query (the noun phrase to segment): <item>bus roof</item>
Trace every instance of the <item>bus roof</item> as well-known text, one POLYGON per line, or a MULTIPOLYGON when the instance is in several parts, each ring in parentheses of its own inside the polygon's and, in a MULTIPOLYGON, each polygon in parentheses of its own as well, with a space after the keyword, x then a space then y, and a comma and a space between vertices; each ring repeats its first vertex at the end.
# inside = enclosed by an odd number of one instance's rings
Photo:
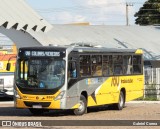
POLYGON ((134 53, 138 50, 134 49, 123 49, 109 48, 91 48, 81 47, 77 47, 73 49, 73 51, 84 52, 101 52, 99 53, 106 52, 119 53, 129 52, 130 53, 134 53))
POLYGON ((34 50, 38 50, 42 51, 40 50, 45 51, 43 50, 49 51, 56 50, 63 51, 67 50, 75 52, 97 52, 101 53, 104 52, 119 53, 132 53, 141 54, 143 53, 141 49, 121 49, 113 48, 97 47, 87 47, 83 46, 85 47, 81 46, 42 46, 38 47, 23 47, 18 50, 30 50, 30 51, 34 50))

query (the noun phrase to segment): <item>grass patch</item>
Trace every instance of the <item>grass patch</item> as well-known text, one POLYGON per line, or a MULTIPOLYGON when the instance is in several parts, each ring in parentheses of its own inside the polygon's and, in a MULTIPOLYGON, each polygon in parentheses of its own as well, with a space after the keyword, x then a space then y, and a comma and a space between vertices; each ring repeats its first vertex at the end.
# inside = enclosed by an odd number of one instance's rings
POLYGON ((152 96, 146 96, 145 98, 143 97, 136 99, 138 101, 160 101, 156 98, 158 97, 152 96))

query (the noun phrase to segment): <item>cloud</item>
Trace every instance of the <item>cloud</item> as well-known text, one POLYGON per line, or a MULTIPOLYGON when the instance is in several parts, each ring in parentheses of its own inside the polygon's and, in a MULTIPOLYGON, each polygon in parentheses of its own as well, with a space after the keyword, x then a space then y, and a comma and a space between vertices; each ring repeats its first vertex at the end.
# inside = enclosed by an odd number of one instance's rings
MULTIPOLYGON (((125 12, 126 14, 125 5, 126 0, 75 0, 71 0, 77 5, 79 5, 87 9, 88 12, 86 13, 85 14, 83 10, 83 16, 87 17, 86 18, 85 20, 87 20, 93 24, 115 24, 115 22, 120 22, 117 24, 122 24, 122 20, 124 25, 125 19, 125 12)), ((82 15, 82 14, 80 11, 79 13, 82 15)))
MULTIPOLYGON (((115 24, 120 24, 124 25, 125 23, 126 17, 125 19, 126 9, 125 4, 126 0, 71 0, 74 6, 67 8, 62 9, 62 11, 56 12, 53 13, 51 17, 50 14, 47 19, 51 19, 49 20, 53 22, 52 23, 64 24, 76 22, 89 22, 92 24, 110 24, 108 25, 115 24)), ((132 8, 131 10, 130 13, 133 12, 132 8)))
POLYGON ((48 15, 47 19, 53 23, 56 24, 65 24, 77 22, 81 22, 85 21, 86 17, 82 15, 78 14, 74 14, 73 12, 63 11, 64 12, 60 12, 52 14, 52 16, 50 15, 48 15))
POLYGON ((104 8, 117 6, 125 3, 127 1, 123 0, 75 0, 77 1, 73 0, 72 0, 75 4, 88 7, 99 7, 104 8))
POLYGON ((95 6, 99 5, 103 5, 102 6, 108 3, 108 1, 106 0, 86 0, 87 4, 93 6, 97 5, 95 6))

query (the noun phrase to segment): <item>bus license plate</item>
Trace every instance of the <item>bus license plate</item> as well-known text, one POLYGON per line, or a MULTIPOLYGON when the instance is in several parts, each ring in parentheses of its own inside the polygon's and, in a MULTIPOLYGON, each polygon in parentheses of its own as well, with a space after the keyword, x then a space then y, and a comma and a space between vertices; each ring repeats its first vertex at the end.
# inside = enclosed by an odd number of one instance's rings
POLYGON ((42 108, 42 105, 35 105, 31 106, 34 108, 38 108, 38 109, 42 108))

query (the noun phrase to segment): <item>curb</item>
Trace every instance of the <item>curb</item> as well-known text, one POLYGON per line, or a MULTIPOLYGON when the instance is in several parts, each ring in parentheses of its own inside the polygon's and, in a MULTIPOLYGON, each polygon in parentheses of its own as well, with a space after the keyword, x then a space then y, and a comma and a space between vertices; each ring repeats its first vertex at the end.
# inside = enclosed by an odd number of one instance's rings
MULTIPOLYGON (((132 104, 136 103, 135 104, 143 103, 146 104, 144 103, 149 104, 160 104, 160 101, 131 101, 129 102, 125 102, 129 104, 130 104, 134 103, 132 104)), ((0 105, 3 104, 14 104, 14 102, 12 101, 0 101, 0 105)))
POLYGON ((138 103, 136 104, 140 103, 153 104, 160 104, 160 101, 131 101, 129 102, 125 102, 128 103, 138 103))
POLYGON ((5 104, 14 104, 14 102, 12 101, 0 101, 0 105, 5 104))

